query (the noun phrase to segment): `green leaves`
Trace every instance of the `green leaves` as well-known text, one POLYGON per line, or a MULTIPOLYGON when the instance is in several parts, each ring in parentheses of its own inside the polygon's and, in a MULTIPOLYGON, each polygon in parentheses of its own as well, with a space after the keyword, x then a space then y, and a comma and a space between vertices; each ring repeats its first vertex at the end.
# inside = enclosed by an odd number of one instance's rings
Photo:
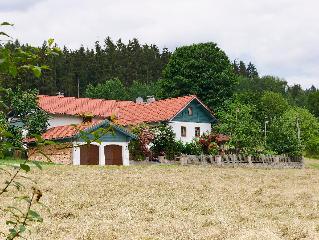
POLYGON ((237 149, 244 153, 250 154, 255 153, 259 151, 263 148, 263 143, 262 138, 261 125, 254 117, 255 108, 251 105, 247 105, 236 102, 227 102, 224 109, 219 111, 218 112, 219 125, 216 127, 218 132, 225 134, 231 137, 229 144, 231 149, 237 149))
POLYGON ((25 172, 29 172, 30 170, 30 166, 27 164, 20 164, 21 170, 22 168, 25 172))
POLYGON ((43 222, 43 219, 37 212, 30 209, 28 212, 28 219, 35 222, 43 222))
POLYGON ((292 155, 302 155, 303 150, 310 151, 312 142, 315 138, 319 136, 319 122, 308 110, 300 108, 291 108, 284 112, 280 117, 275 119, 270 126, 268 145, 279 153, 282 153, 292 155), (298 135, 298 126, 300 130, 300 140, 299 142, 298 135))
POLYGON ((10 37, 7 33, 3 32, 0 32, 0 36, 3 36, 10 37))
POLYGON ((15 25, 8 22, 2 22, 1 21, 0 26, 13 26, 15 25))
POLYGON ((232 66, 226 54, 214 43, 209 43, 195 44, 188 46, 177 48, 171 57, 163 72, 163 78, 160 82, 163 97, 176 97, 191 94, 195 94, 210 107, 213 108, 219 107, 225 100, 232 96, 237 80, 233 71, 232 66))
POLYGON ((54 40, 55 39, 52 38, 48 39, 48 44, 50 48, 54 42, 54 40))
POLYGON ((125 87, 121 81, 117 78, 109 80, 108 80, 103 83, 96 86, 91 85, 91 84, 87 87, 85 95, 88 97, 92 98, 96 98, 113 99, 126 100, 127 98, 127 92, 125 87))
POLYGON ((42 166, 39 162, 35 161, 33 162, 36 167, 41 170, 44 168, 42 166))
POLYGON ((42 72, 42 71, 41 67, 37 66, 33 66, 32 69, 33 72, 36 77, 40 77, 42 72))

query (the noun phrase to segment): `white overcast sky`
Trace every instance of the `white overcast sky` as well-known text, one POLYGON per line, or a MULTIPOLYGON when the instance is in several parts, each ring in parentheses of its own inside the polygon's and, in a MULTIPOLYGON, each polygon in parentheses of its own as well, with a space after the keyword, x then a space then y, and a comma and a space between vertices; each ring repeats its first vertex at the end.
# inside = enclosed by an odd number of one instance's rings
POLYGON ((65 45, 71 48, 78 48, 81 44, 87 47, 93 47, 95 41, 102 41, 107 35, 116 40, 121 37, 125 42, 129 39, 136 37, 143 43, 154 43, 161 48, 167 47, 172 51, 179 46, 195 43, 212 41, 217 43, 228 55, 231 60, 238 59, 246 61, 252 61, 257 67, 261 75, 274 75, 284 78, 291 84, 299 83, 305 88, 312 85, 319 86, 319 0, 170 0, 9 0, 0 0, 0 21, 9 21, 15 24, 10 33, 14 38, 39 46, 43 41, 51 37, 55 39, 59 46, 65 45))

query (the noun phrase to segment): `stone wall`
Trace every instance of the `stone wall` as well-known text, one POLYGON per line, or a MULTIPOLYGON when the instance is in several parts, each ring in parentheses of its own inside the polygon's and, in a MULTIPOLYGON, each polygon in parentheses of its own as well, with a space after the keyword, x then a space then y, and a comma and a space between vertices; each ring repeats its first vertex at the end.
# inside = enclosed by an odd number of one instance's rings
POLYGON ((304 157, 295 157, 281 156, 283 155, 278 156, 268 155, 254 156, 232 155, 215 156, 209 155, 198 155, 200 156, 192 155, 182 155, 179 160, 182 165, 193 164, 211 164, 219 166, 231 166, 250 167, 273 168, 304 168, 304 157))
POLYGON ((37 148, 32 148, 28 149, 28 159, 32 161, 40 161, 57 163, 62 164, 71 165, 72 163, 72 144, 53 144, 55 145, 50 145, 44 146, 37 148))

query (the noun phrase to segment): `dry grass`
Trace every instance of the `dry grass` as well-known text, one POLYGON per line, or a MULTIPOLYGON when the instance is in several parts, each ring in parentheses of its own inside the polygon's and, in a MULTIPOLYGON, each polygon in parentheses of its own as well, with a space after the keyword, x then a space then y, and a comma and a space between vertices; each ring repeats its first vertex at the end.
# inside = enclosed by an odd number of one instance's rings
MULTIPOLYGON (((269 170, 220 168, 197 166, 149 166, 115 167, 94 167, 48 166, 43 171, 33 170, 33 177, 39 178, 39 184, 44 192, 43 202, 51 209, 51 213, 41 210, 45 222, 36 226, 30 239, 92 239, 96 240, 101 239, 223 239, 319 239, 319 171, 311 169, 297 170, 269 170)), ((0 215, 1 224, 5 218, 0 215)))

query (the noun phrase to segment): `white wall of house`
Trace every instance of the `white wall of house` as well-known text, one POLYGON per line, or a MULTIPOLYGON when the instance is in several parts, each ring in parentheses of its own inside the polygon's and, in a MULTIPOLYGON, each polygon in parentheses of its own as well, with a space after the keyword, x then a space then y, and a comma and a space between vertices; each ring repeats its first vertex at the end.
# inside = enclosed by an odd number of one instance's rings
MULTIPOLYGON (((105 155, 107 154, 105 151, 104 147, 107 145, 117 145, 122 147, 122 159, 124 167, 129 165, 129 153, 128 142, 102 142, 101 144, 93 142, 91 144, 99 146, 99 165, 104 166, 105 164, 105 155)), ((87 143, 79 142, 73 142, 73 151, 72 155, 73 165, 80 165, 80 145, 84 145, 87 143)))
MULTIPOLYGON (((63 115, 59 114, 50 114, 50 117, 48 122, 49 124, 49 128, 51 128, 59 126, 63 126, 67 125, 78 124, 82 123, 83 120, 82 117, 78 116, 63 115)), ((100 118, 93 118, 93 120, 97 120, 100 118)))
POLYGON ((185 142, 191 142, 195 137, 195 128, 198 127, 200 128, 200 135, 207 132, 211 132, 211 123, 204 123, 186 122, 172 121, 168 123, 172 128, 174 132, 176 135, 176 139, 185 142), (186 127, 186 136, 184 137, 182 136, 181 131, 181 126, 186 127))
POLYGON ((69 125, 74 124, 78 124, 82 122, 82 117, 75 116, 63 115, 55 115, 51 114, 48 123, 49 123, 49 127, 47 128, 51 128, 59 126, 69 125))

